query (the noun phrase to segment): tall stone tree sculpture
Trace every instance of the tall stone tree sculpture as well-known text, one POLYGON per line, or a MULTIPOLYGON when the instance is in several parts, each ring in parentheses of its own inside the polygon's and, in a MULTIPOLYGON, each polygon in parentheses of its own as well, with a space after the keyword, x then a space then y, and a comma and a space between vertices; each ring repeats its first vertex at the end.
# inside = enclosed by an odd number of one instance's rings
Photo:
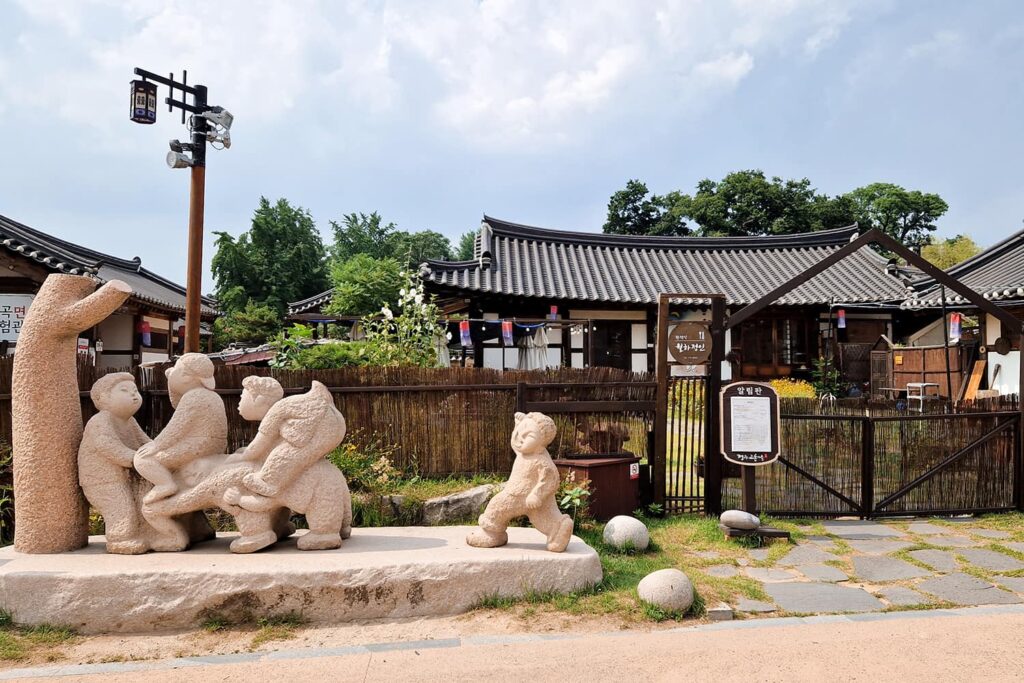
POLYGON ((79 333, 97 324, 121 306, 133 290, 125 283, 114 279, 96 290, 92 278, 69 275, 51 275, 45 280, 28 311, 18 340, 13 367, 13 463, 15 510, 15 550, 27 553, 60 553, 84 547, 88 539, 88 508, 78 482, 77 456, 83 433, 83 425, 76 368, 77 338, 79 333))

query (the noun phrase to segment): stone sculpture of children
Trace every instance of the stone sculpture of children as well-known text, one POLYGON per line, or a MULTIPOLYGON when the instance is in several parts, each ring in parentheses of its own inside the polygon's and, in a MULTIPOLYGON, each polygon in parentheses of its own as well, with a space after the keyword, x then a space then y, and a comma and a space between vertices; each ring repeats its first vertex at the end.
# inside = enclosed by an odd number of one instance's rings
POLYGON ((561 477, 547 449, 556 434, 556 426, 551 418, 541 413, 515 413, 516 424, 511 439, 511 446, 516 455, 510 476, 502 491, 493 497, 478 521, 479 527, 468 535, 467 542, 471 546, 485 548, 502 546, 508 542, 507 528, 510 521, 523 515, 528 516, 533 526, 547 537, 547 549, 554 552, 563 552, 571 539, 574 527, 573 519, 559 510, 555 499, 561 477))
POLYGON ((145 496, 144 503, 152 503, 173 495, 179 488, 173 473, 190 462, 206 456, 225 453, 227 446, 228 424, 223 402, 215 391, 214 368, 213 362, 203 354, 189 353, 180 357, 173 367, 166 371, 168 390, 175 412, 166 426, 154 440, 140 448, 134 459, 135 468, 141 475, 154 484, 154 488, 145 496))
POLYGON ((148 537, 152 532, 139 513, 138 493, 144 484, 132 469, 135 452, 150 440, 133 417, 141 405, 142 400, 131 373, 110 373, 95 381, 90 393, 93 402, 99 412, 90 419, 86 425, 78 456, 79 482, 88 501, 104 518, 108 553, 139 554, 149 551, 148 537))
MULTIPOLYGON (((238 407, 245 419, 261 419, 255 415, 262 416, 257 437, 240 453, 233 456, 232 460, 243 460, 262 464, 258 471, 248 475, 242 480, 251 494, 273 499, 291 485, 298 475, 323 458, 343 440, 346 432, 346 424, 343 416, 337 409, 328 388, 318 381, 313 381, 310 391, 279 400, 282 390, 277 382, 270 378, 248 377, 242 382, 249 395, 242 394, 245 404, 238 407), (277 385, 276 390, 269 386, 269 382, 277 385)), ((245 508, 248 502, 242 497, 240 505, 245 508)), ((249 506, 262 504, 250 499, 249 506)))
MULTIPOLYGON (((274 378, 251 376, 244 379, 239 412, 244 419, 260 422, 258 434, 245 449, 229 456, 227 463, 253 463, 253 469, 223 493, 222 507, 230 510, 234 505, 250 513, 266 512, 285 507, 304 514, 310 530, 297 540, 299 550, 336 549, 351 533, 351 498, 343 473, 324 457, 344 439, 346 428, 344 418, 334 405, 332 396, 323 384, 314 381, 309 392, 285 398, 280 384, 274 378), (253 493, 254 483, 261 493, 253 493)), ((236 552, 247 552, 252 548, 263 547, 275 541, 271 533, 265 531, 246 541, 236 552)))

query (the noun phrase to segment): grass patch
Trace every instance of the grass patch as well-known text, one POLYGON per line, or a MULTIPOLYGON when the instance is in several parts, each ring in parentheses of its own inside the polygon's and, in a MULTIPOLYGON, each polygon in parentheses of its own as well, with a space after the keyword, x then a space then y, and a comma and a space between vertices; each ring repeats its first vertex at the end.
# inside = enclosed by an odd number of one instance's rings
POLYGON ((60 658, 59 648, 77 637, 75 631, 69 627, 44 624, 28 627, 16 626, 10 612, 0 609, 0 661, 21 661, 37 656, 50 661, 60 658))
MULTIPOLYGON (((604 578, 601 583, 589 589, 566 595, 528 592, 522 597, 487 596, 477 604, 477 608, 515 611, 521 616, 547 609, 575 615, 613 615, 621 618, 624 623, 654 622, 704 616, 706 604, 734 603, 740 596, 758 600, 768 599, 760 583, 744 576, 724 578, 707 575, 702 569, 712 565, 735 564, 737 560, 748 557, 749 549, 759 546, 755 539, 726 539, 718 526, 718 520, 700 515, 679 515, 661 519, 643 519, 650 532, 651 544, 644 552, 633 549, 620 550, 604 544, 602 539, 603 525, 588 521, 577 524, 576 534, 597 551, 601 560, 604 578), (638 582, 652 572, 666 568, 677 568, 687 574, 694 586, 695 598, 693 605, 683 614, 666 611, 640 601, 636 593, 638 582), (716 557, 701 557, 695 554, 714 550, 716 557)), ((794 546, 786 543, 774 543, 769 548, 770 555, 781 556, 794 546)))
POLYGON ((266 617, 259 619, 257 623, 258 629, 250 644, 250 649, 254 649, 268 642, 295 639, 295 630, 306 622, 301 614, 293 612, 285 614, 266 617))

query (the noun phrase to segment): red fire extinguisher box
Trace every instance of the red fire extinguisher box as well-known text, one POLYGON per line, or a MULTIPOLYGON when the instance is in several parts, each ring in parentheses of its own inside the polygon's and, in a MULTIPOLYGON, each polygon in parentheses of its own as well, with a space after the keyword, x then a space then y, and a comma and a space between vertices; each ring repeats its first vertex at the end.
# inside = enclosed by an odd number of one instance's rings
POLYGON ((589 515, 598 521, 605 521, 617 515, 629 515, 640 506, 640 457, 614 457, 612 458, 574 459, 558 459, 554 462, 563 478, 571 472, 575 474, 575 481, 589 480, 591 494, 588 500, 589 515))

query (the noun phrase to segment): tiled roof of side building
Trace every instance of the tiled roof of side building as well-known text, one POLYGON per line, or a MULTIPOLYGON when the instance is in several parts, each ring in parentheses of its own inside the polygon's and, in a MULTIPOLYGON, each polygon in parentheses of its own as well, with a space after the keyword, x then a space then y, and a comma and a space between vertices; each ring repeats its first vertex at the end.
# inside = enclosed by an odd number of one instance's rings
MULTIPOLYGON (((125 281, 133 290, 132 298, 144 303, 178 312, 185 312, 185 288, 142 267, 141 261, 138 257, 129 260, 102 253, 55 237, 0 215, 0 244, 6 249, 30 259, 56 272, 92 276, 103 282, 115 279, 125 281)), ((202 315, 215 317, 218 313, 215 301, 207 297, 202 298, 202 315)))
MULTIPOLYGON (((421 269, 425 278, 436 285, 457 290, 528 297, 592 302, 654 304, 661 292, 724 293, 730 305, 747 305, 817 263, 853 239, 858 232, 855 226, 811 233, 758 237, 711 237, 707 238, 612 235, 552 230, 512 223, 486 216, 477 239, 475 260, 462 262, 427 261, 421 269)), ((886 268, 888 259, 865 247, 784 295, 777 303, 792 305, 824 304, 833 301, 845 303, 899 303, 906 298, 906 282, 886 268)))
MULTIPOLYGON (((978 254, 950 268, 946 272, 990 300, 1024 300, 1024 230, 1021 230, 978 254)), ((904 305, 910 308, 941 307, 941 289, 934 279, 926 277, 913 282, 915 294, 904 305)), ((947 288, 946 295, 947 304, 967 304, 966 299, 947 288)))

